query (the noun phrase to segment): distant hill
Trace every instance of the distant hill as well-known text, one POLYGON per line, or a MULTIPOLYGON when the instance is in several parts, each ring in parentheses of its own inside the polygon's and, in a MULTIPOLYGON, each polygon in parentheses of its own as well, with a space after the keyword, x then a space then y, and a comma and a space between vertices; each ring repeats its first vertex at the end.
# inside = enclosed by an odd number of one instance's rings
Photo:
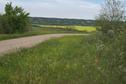
POLYGON ((95 25, 95 20, 91 20, 77 19, 68 19, 54 18, 50 18, 36 17, 30 17, 30 19, 32 23, 32 24, 36 24, 49 25, 76 25, 87 26, 91 26, 95 25))

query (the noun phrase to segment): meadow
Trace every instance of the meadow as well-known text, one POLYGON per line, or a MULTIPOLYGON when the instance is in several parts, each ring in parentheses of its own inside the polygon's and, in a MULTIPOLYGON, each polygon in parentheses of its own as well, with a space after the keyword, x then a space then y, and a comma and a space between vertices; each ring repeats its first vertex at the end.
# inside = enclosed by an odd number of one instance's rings
POLYGON ((59 28, 71 30, 74 30, 82 32, 96 32, 96 27, 94 26, 64 26, 50 25, 40 25, 41 27, 50 28, 59 28))
POLYGON ((15 38, 23 37, 37 35, 49 34, 64 33, 89 33, 97 31, 96 30, 96 28, 91 26, 51 26, 43 25, 45 26, 39 25, 32 25, 32 26, 29 32, 24 33, 20 34, 21 33, 11 34, 0 34, 0 40, 3 40, 15 38))
MULTIPOLYGON (((126 84, 126 34, 125 27, 126 29, 125 10, 125 4, 124 0, 113 0, 97 1, 97 4, 90 1, 85 3, 80 1, 78 2, 74 0, 70 0, 70 2, 65 1, 65 3, 61 4, 63 2, 60 0, 57 4, 57 0, 55 1, 47 2, 46 7, 42 6, 41 2, 39 1, 37 8, 40 8, 36 10, 30 10, 33 12, 37 13, 37 10, 48 7, 46 13, 48 16, 52 16, 52 18, 46 18, 39 16, 33 17, 29 17, 32 15, 30 11, 28 13, 23 7, 16 6, 16 2, 12 0, 12 2, 6 1, 9 3, 2 3, 2 8, 5 7, 3 12, 0 16, 0 41, 3 40, 22 37, 30 36, 48 34, 55 34, 56 37, 58 34, 67 33, 71 34, 71 36, 64 35, 64 37, 56 38, 52 38, 45 35, 45 37, 37 36, 37 39, 32 37, 24 39, 11 40, 7 41, 2 41, 0 46, 1 46, 0 50, 1 52, 11 47, 10 52, 16 45, 17 51, 6 54, 0 53, 0 84, 126 84), (85 10, 92 9, 88 12, 98 12, 94 9, 99 9, 100 2, 104 5, 100 9, 98 15, 94 16, 96 14, 89 15, 84 13, 85 16, 83 18, 96 17, 95 20, 77 19, 69 19, 65 18, 65 17, 73 18, 77 17, 82 18, 79 13, 81 13, 80 8, 76 10, 77 7, 84 5, 85 10), (65 13, 65 16, 62 14, 54 11, 59 10, 60 7, 62 11, 67 10, 65 13), (32 47, 28 46, 35 43, 34 40, 40 43, 32 47), (74 10, 68 7, 73 6, 75 9, 72 13, 71 10, 74 10), (22 45, 27 44, 22 47, 18 48, 18 44, 22 45), (76 14, 73 16, 68 16, 74 12, 76 14), (44 40, 41 44, 39 40, 44 40), (58 18, 62 15, 64 18, 58 18), (79 26, 81 25, 88 25, 86 26, 79 26), (57 17, 53 18, 56 14, 57 17), (58 6, 52 6, 56 4, 58 6), (52 10, 49 13, 48 10, 52 10), (72 35, 76 33, 78 35, 72 35), (51 40, 46 40, 49 38, 51 40), (13 7, 13 3, 15 3, 13 7), (67 17, 67 13, 69 14, 67 17), (98 6, 91 6, 96 5, 98 6), (69 12, 68 10, 71 9, 69 12), (50 13, 50 15, 47 14, 50 13), (53 17, 52 15, 53 12, 53 17)), ((30 5, 23 1, 22 4, 24 8, 26 4, 32 9, 34 4, 30 5)), ((39 13, 34 15, 40 15, 40 11, 39 13)), ((93 1, 96 2, 96 0, 93 1)))
MULTIPOLYGON (((96 57, 97 59, 96 52, 96 40, 95 40, 93 35, 89 35, 91 36, 76 36, 62 37, 64 38, 50 40, 40 44, 32 48, 28 49, 22 49, 19 51, 15 53, 7 54, 4 56, 0 58, 0 83, 3 84, 123 84, 112 74, 105 74, 111 72, 110 70, 105 70, 100 69, 98 63, 97 65, 96 57)), ((105 66, 105 65, 106 64, 102 65, 105 66)))

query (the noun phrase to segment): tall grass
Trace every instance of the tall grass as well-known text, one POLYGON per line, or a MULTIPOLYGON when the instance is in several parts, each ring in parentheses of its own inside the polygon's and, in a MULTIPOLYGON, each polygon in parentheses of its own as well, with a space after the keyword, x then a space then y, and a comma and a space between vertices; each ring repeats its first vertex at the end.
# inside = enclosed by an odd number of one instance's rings
POLYGON ((67 37, 57 40, 51 40, 41 44, 31 49, 25 49, 20 51, 16 53, 9 54, 5 56, 0 58, 0 83, 5 84, 78 84, 87 83, 95 81, 95 76, 98 74, 94 72, 95 68, 94 69, 95 63, 94 65, 95 50, 95 46, 90 43, 87 42, 85 37, 82 37, 75 36, 71 37, 67 37), (91 74, 93 75, 95 75, 91 77, 91 74))
MULTIPOLYGON (((69 36, 71 37, 66 37, 58 39, 51 40, 41 44, 33 48, 29 49, 22 49, 22 50, 15 53, 10 54, 6 55, 5 56, 0 58, 0 83, 3 84, 124 84, 118 79, 119 78, 108 70, 110 69, 104 69, 104 70, 100 67, 99 66, 99 59, 97 59, 96 44, 95 36, 69 36)), ((103 68, 106 64, 103 63, 103 68)))

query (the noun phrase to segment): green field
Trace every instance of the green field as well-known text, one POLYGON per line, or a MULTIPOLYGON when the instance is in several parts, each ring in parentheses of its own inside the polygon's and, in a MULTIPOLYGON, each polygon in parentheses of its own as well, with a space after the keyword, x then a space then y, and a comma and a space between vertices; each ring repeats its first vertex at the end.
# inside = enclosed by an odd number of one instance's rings
MULTIPOLYGON (((37 46, 30 49, 24 49, 15 53, 10 54, 6 55, 5 56, 0 58, 0 83, 3 84, 121 84, 118 78, 117 78, 112 74, 111 76, 110 72, 112 71, 108 70, 103 70, 98 68, 100 67, 97 65, 96 57, 96 49, 94 37, 90 36, 69 36, 71 37, 66 37, 58 39, 51 40, 44 43, 42 43, 37 46)), ((105 65, 104 63, 103 67, 105 65)))
POLYGON ((0 34, 0 40, 4 40, 9 39, 22 37, 29 36, 38 35, 49 34, 62 33, 84 33, 86 32, 82 32, 75 30, 70 29, 72 30, 65 29, 59 28, 52 29, 54 28, 50 27, 42 27, 38 26, 34 25, 36 26, 32 26, 31 30, 28 32, 21 34, 0 34))
POLYGON ((79 31, 83 31, 90 32, 95 32, 96 31, 96 27, 92 26, 75 26, 75 29, 79 31))
POLYGON ((92 26, 61 26, 49 25, 40 25, 41 27, 50 28, 58 28, 69 29, 73 30, 71 29, 84 32, 95 32, 96 31, 96 27, 92 26))

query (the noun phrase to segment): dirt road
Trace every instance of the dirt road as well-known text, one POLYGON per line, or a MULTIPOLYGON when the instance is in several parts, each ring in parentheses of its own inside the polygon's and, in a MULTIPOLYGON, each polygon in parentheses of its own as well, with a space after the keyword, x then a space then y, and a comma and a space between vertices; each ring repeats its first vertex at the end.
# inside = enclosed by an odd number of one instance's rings
POLYGON ((49 34, 45 35, 41 35, 35 36, 25 37, 14 39, 7 40, 1 41, 0 42, 0 55, 5 54, 11 52, 13 52, 21 48, 29 48, 33 46, 35 46, 35 45, 50 39, 55 38, 59 38, 64 36, 79 35, 88 35, 86 34, 49 34))

